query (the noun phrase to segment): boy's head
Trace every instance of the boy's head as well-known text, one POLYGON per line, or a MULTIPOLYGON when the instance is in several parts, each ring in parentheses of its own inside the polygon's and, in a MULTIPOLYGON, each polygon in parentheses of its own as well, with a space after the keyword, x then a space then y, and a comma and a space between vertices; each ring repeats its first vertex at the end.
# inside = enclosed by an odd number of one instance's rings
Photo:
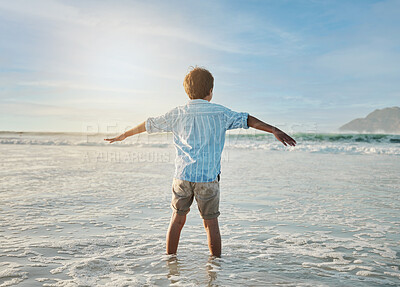
POLYGON ((203 99, 208 96, 213 88, 214 79, 211 73, 207 70, 203 68, 196 67, 191 69, 191 70, 185 77, 183 84, 185 90, 190 99, 203 99))

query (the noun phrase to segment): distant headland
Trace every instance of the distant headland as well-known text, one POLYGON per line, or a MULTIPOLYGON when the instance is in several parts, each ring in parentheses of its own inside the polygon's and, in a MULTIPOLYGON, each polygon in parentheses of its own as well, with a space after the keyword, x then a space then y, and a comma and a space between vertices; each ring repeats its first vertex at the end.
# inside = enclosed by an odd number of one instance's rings
POLYGON ((350 131, 364 133, 389 133, 400 134, 400 107, 388 107, 390 108, 378 109, 367 115, 365 118, 358 118, 351 121, 344 125, 339 128, 340 131, 350 131))

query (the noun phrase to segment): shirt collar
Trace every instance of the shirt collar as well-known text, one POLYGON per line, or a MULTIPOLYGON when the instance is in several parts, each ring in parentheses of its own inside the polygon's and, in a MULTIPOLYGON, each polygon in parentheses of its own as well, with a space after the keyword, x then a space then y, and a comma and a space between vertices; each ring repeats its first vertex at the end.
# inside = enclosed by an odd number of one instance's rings
POLYGON ((195 104, 208 103, 208 101, 203 99, 190 99, 188 102, 188 104, 195 104))

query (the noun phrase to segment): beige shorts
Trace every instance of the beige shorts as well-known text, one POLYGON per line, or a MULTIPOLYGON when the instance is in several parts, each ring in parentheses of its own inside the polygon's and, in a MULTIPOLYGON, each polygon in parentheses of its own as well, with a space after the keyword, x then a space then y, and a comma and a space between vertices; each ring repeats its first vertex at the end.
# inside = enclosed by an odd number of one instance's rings
POLYGON ((193 198, 195 198, 197 203, 200 214, 203 219, 212 219, 217 217, 220 215, 219 208, 220 191, 219 186, 219 176, 214 181, 210 182, 191 182, 179 179, 174 178, 172 185, 172 197, 171 206, 174 211, 175 212, 180 215, 186 215, 190 211, 190 207, 193 201, 193 198))

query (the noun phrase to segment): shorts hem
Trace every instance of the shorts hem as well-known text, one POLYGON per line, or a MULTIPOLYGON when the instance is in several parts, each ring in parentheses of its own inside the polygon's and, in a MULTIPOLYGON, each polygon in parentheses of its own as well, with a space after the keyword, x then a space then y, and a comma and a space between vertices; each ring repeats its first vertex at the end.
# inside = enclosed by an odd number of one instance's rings
POLYGON ((220 214, 220 212, 217 212, 217 213, 209 215, 201 215, 202 219, 208 219, 206 220, 211 219, 217 218, 220 214))
POLYGON ((178 214, 179 215, 187 215, 189 213, 190 209, 186 211, 178 210, 173 207, 171 207, 174 213, 178 214))

